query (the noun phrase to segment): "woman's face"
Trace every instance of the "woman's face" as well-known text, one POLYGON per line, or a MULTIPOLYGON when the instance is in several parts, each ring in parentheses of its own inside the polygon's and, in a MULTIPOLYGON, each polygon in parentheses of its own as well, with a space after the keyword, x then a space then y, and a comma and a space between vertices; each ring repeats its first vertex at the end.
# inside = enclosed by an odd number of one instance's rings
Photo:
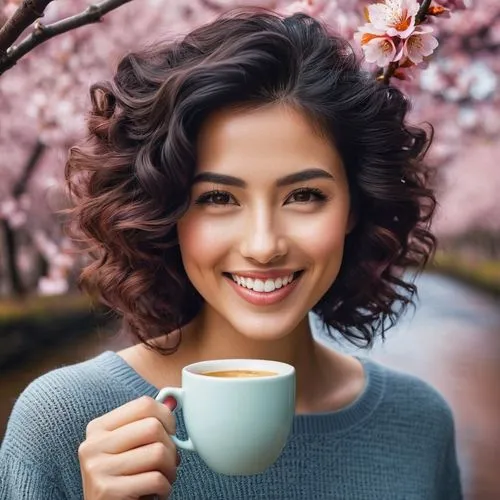
POLYGON ((205 313, 214 315, 227 322, 242 335, 257 339, 279 339, 292 332, 329 288, 336 278, 341 264, 345 237, 350 227, 350 210, 348 184, 339 154, 334 146, 319 134, 303 114, 284 105, 274 105, 254 110, 226 110, 215 113, 204 124, 199 135, 197 147, 198 164, 192 189, 192 205, 178 224, 179 243, 184 265, 189 278, 206 302, 205 313))

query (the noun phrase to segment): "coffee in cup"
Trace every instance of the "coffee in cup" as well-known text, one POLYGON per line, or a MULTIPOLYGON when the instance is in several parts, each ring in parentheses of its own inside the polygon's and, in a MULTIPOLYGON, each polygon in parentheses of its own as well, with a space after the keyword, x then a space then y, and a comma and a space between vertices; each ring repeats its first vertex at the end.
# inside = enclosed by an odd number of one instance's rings
POLYGON ((235 378, 258 377, 263 377, 274 376, 278 374, 275 372, 259 370, 249 370, 237 369, 235 370, 227 370, 217 371, 203 372, 202 374, 206 376, 228 378, 235 378))

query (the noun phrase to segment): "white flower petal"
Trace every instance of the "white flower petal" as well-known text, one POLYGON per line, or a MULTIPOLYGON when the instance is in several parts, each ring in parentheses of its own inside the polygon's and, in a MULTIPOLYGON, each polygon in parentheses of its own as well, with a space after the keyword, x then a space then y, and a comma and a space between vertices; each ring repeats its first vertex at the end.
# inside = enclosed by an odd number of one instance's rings
POLYGON ((405 41, 404 51, 406 55, 413 63, 418 64, 422 62, 423 58, 432 54, 438 45, 438 40, 432 35, 428 33, 424 33, 420 34, 414 34, 405 41))
POLYGON ((375 28, 380 30, 385 31, 387 27, 387 21, 390 15, 390 11, 386 5, 381 3, 380 3, 367 6, 370 22, 375 28))
POLYGON ((416 0, 402 0, 401 5, 402 9, 406 9, 408 13, 408 15, 412 16, 416 16, 420 8, 420 3, 416 0))
POLYGON ((417 0, 386 0, 386 2, 372 5, 367 7, 369 19, 372 25, 378 30, 383 30, 389 36, 398 36, 404 39, 410 36, 415 27, 415 18, 420 6, 417 0))
POLYGON ((377 37, 366 43, 363 47, 366 61, 370 63, 375 63, 380 67, 384 67, 388 64, 393 61, 396 54, 396 50, 394 44, 390 38, 384 37, 377 37))

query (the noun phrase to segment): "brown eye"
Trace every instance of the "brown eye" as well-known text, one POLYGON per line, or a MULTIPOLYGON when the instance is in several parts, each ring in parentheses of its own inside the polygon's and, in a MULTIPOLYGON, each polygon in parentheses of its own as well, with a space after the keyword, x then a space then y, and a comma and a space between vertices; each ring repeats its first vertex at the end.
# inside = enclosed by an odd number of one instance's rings
POLYGON ((312 195, 312 193, 303 191, 293 194, 292 194, 291 198, 296 202, 306 202, 311 201, 312 195))
POLYGON ((307 203, 324 201, 328 198, 319 190, 310 188, 311 189, 300 189, 295 191, 290 194, 285 203, 307 203))
POLYGON ((230 201, 230 197, 231 196, 226 193, 216 193, 212 195, 211 199, 212 203, 217 204, 228 204, 230 201))
POLYGON ((197 199, 195 203, 199 205, 223 205, 236 204, 236 202, 231 194, 226 192, 220 191, 212 191, 202 195, 197 199))

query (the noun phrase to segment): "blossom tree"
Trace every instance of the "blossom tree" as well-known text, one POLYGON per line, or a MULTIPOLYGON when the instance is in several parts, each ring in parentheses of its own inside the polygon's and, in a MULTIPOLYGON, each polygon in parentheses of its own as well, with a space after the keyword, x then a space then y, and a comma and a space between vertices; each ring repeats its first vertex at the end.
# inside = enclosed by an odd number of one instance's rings
POLYGON ((479 179, 487 179, 488 186, 500 185, 500 171, 493 162, 479 162, 472 151, 481 150, 483 158, 489 144, 495 143, 500 131, 499 105, 500 43, 500 2, 493 0, 389 0, 377 3, 361 0, 305 0, 294 2, 278 0, 105 0, 92 6, 89 0, 75 0, 71 2, 7 0, 0 9, 0 168, 2 181, 0 189, 1 254, 0 291, 22 291, 33 286, 41 293, 62 293, 72 286, 72 277, 80 264, 62 230, 57 210, 64 207, 63 170, 68 148, 84 135, 84 116, 89 104, 88 87, 96 81, 111 77, 113 66, 126 51, 157 38, 181 34, 232 7, 256 5, 288 12, 305 11, 323 20, 348 39, 364 58, 366 67, 382 85, 397 85, 410 95, 413 104, 412 119, 415 123, 431 122, 435 129, 435 140, 428 159, 438 168, 443 182, 443 200, 450 199, 449 193, 462 193, 452 198, 450 211, 444 203, 435 227, 442 233, 460 233, 475 225, 494 231, 500 219, 494 190, 484 190, 485 196, 477 195, 479 179), (456 175, 464 176, 460 183, 448 190, 456 175), (475 163, 470 169, 462 167, 466 158, 475 163), (458 212, 457 204, 469 203, 458 212))

